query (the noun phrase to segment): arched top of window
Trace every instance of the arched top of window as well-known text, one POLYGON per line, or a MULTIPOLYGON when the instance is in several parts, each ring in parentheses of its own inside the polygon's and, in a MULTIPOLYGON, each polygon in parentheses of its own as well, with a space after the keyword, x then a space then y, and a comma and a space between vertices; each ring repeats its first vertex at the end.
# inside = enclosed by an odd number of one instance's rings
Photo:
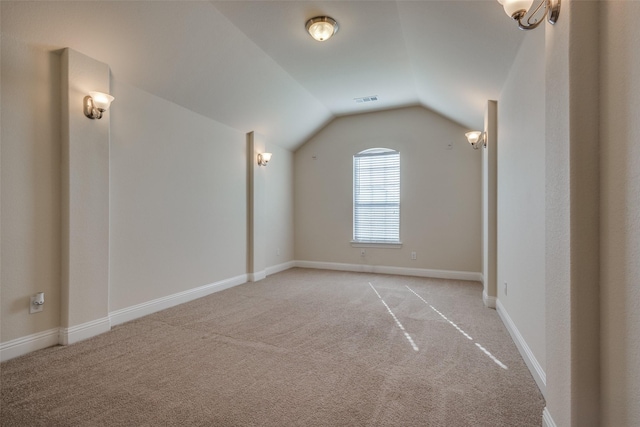
POLYGON ((361 151, 353 156, 355 157, 362 157, 369 156, 382 155, 399 154, 399 152, 395 150, 387 148, 372 148, 361 151))

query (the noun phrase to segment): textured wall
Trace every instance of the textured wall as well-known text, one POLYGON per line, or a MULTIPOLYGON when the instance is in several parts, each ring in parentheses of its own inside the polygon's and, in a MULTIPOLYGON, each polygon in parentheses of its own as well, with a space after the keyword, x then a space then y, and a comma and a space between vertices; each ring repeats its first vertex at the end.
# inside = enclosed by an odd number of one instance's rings
POLYGON ((116 310, 246 273, 246 185, 245 134, 116 80, 113 84, 113 94, 116 98, 112 107, 110 262, 110 311, 116 310))
POLYGON ((265 170, 265 219, 264 223, 266 266, 270 267, 294 260, 294 157, 293 153, 274 144, 267 144, 266 150, 274 155, 265 170))
POLYGON ((545 262, 546 266, 546 339, 547 409, 558 426, 597 426, 600 420, 599 307, 599 235, 598 226, 599 188, 598 175, 599 137, 598 70, 598 34, 599 2, 569 0, 562 3, 563 10, 557 24, 546 28, 545 104, 546 144, 545 150, 546 212, 545 262))
POLYGON ((546 365, 547 387, 546 400, 548 409, 558 426, 571 426, 571 367, 570 354, 571 330, 569 254, 570 249, 569 190, 569 132, 567 123, 569 119, 569 79, 568 72, 569 64, 567 52, 568 48, 569 17, 564 13, 562 19, 551 29, 547 29, 546 60, 546 75, 551 77, 546 83, 546 94, 554 95, 546 99, 546 129, 547 135, 545 159, 547 189, 546 196, 546 211, 545 254, 546 272, 545 276, 546 288, 546 331, 547 361, 546 365))
POLYGON ((636 28, 640 13, 640 3, 613 1, 602 3, 601 51, 601 182, 601 275, 600 288, 601 300, 602 426, 625 426, 640 425, 640 336, 640 142, 640 102, 640 37, 636 28))
POLYGON ((497 287, 499 299, 544 370, 545 364, 545 137, 545 94, 540 88, 544 87, 544 62, 538 59, 544 56, 544 31, 538 30, 527 34, 502 90, 498 105, 498 216, 498 248, 497 287), (505 294, 504 282, 508 283, 508 290, 505 294))
POLYGON ((1 111, 1 228, 2 232, 1 287, 1 342, 59 327, 60 319, 60 274, 61 173, 60 120, 60 55, 28 45, 2 34, 1 84, 2 88, 1 111), (42 313, 29 315, 30 296, 39 291, 45 292, 45 305, 42 313))
MULTIPOLYGON (((109 177, 110 113, 106 112, 101 120, 87 118, 83 113, 84 98, 92 90, 110 93, 110 71, 108 65, 70 49, 65 49, 62 55, 62 89, 61 94, 62 116, 61 128, 62 166, 62 235, 61 326, 67 328, 99 320, 101 332, 109 329, 108 312, 109 278, 109 177)), ((64 332, 61 336, 64 344, 76 341, 64 332)))
POLYGON ((471 149, 464 136, 466 129, 424 108, 413 107, 403 109, 344 117, 335 120, 299 149, 295 155, 295 243, 297 260, 462 271, 481 272, 481 152, 471 149), (359 248, 352 247, 353 155, 365 149, 383 146, 400 151, 401 159, 401 249, 366 248, 366 256, 362 257, 359 248), (417 251, 417 260, 411 260, 410 251, 417 251))
MULTIPOLYGON (((61 116, 61 54, 3 35, 2 44, 2 197, 1 342, 5 342, 33 334, 95 320, 96 312, 103 320, 110 312, 246 273, 246 161, 245 132, 235 130, 114 78, 111 93, 117 98, 105 119, 92 121, 82 116, 75 98, 89 89, 108 90, 108 66, 106 87, 74 88, 71 116, 61 116), (76 120, 82 128, 106 127, 106 136, 111 131, 110 147, 107 139, 96 156, 78 157, 75 169, 62 170, 61 126, 76 120), (72 195, 61 192, 61 176, 93 201, 100 200, 104 209, 83 219, 69 210, 72 195), (39 291, 46 292, 46 304, 43 313, 28 315, 29 297, 39 291), (101 284, 77 274, 98 266, 104 271, 101 284), (72 245, 74 253, 87 257, 74 269, 64 269, 72 245), (105 236, 100 253, 87 249, 95 241, 93 231, 105 236), (62 287, 61 276, 79 278, 77 287, 62 287), (74 220, 81 226, 72 233, 63 218, 74 220), (100 165, 101 188, 94 187, 96 167, 100 165), (86 303, 87 299, 100 304, 100 310, 86 303)), ((269 226, 260 231, 267 242, 269 266, 293 260, 293 153, 271 144, 274 160, 263 176, 269 194, 265 198, 265 213, 269 226)), ((72 133, 75 147, 82 151, 89 146, 89 139, 72 133)), ((71 68, 69 81, 74 85, 85 71, 71 68)), ((91 209, 90 204, 77 199, 78 209, 91 209)), ((47 336, 47 344, 58 335, 54 333, 47 336)))
POLYGON ((497 101, 489 100, 485 112, 484 129, 486 133, 487 143, 482 152, 482 259, 483 295, 487 306, 495 308, 497 293, 497 177, 498 127, 498 108, 497 101))

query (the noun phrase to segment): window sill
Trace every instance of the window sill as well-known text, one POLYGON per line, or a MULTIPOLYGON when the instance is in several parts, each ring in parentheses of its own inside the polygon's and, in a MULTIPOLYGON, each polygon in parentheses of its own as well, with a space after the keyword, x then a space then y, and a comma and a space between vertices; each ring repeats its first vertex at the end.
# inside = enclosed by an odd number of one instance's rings
POLYGON ((397 249, 402 248, 402 242, 395 242, 391 243, 383 242, 367 242, 351 241, 351 246, 361 248, 384 248, 397 249))

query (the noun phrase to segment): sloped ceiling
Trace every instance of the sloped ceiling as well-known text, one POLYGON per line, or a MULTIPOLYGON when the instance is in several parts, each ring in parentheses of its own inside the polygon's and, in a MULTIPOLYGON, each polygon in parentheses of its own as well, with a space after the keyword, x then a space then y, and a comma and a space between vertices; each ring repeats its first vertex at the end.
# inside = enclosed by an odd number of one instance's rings
POLYGON ((485 100, 497 98, 523 36, 494 0, 458 1, 235 1, 94 1, 78 2, 56 1, 32 2, 2 0, 1 37, 12 37, 46 49, 72 48, 110 65, 114 77, 243 132, 256 131, 268 141, 293 150, 336 116, 420 104, 471 129, 482 128, 485 100), (324 44, 311 39, 303 27, 307 19, 319 15, 330 15, 340 23, 340 31, 324 44), (354 98, 376 95, 379 101, 356 104, 354 98))

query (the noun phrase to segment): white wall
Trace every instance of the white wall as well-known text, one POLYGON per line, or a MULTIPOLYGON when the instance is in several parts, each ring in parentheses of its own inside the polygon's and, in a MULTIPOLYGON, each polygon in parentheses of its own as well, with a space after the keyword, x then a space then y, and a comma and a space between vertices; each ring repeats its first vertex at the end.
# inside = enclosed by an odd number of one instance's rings
POLYGON ((338 118, 313 137, 295 153, 295 254, 297 260, 473 272, 481 272, 481 153, 470 148, 464 137, 466 129, 422 107, 407 108, 338 118), (353 155, 365 149, 384 146, 401 152, 401 249, 366 248, 366 257, 361 257, 359 248, 351 248, 352 232, 352 215, 353 155), (411 260, 410 251, 417 251, 417 260, 411 260))
POLYGON ((60 304, 61 246, 60 233, 61 211, 60 82, 60 55, 47 50, 30 46, 3 33, 1 51, 1 150, 1 252, 1 342, 7 341, 60 326, 60 304), (29 315, 30 296, 39 291, 45 292, 46 303, 41 313, 29 315))
MULTIPOLYGON (((100 292, 107 295, 110 313, 228 279, 238 284, 247 273, 247 196, 245 131, 234 129, 176 105, 115 78, 111 90, 116 99, 107 115, 110 121, 109 184, 109 253, 94 260, 108 265, 108 284, 101 287, 100 292)), ((0 346, 2 357, 11 357, 58 342, 58 328, 76 326, 61 321, 62 229, 63 195, 61 189, 61 127, 65 121, 61 114, 61 60, 59 50, 21 41, 2 33, 1 160, 1 229, 2 233, 0 346), (29 297, 39 291, 47 293, 43 313, 28 315, 29 297)), ((263 176, 267 193, 264 211, 271 227, 260 230, 269 245, 268 262, 270 266, 293 261, 293 154, 270 143, 274 158, 263 176)), ((81 124, 104 125, 105 121, 93 123, 82 116, 81 124)))
POLYGON ((484 127, 486 144, 482 150, 482 261, 483 299, 486 306, 492 308, 496 308, 497 292, 497 163, 498 141, 498 110, 497 101, 489 99, 485 110, 484 127))
POLYGON ((546 344, 547 354, 546 363, 547 385, 545 418, 552 418, 558 426, 601 426, 601 410, 599 344, 600 314, 599 251, 599 161, 601 146, 599 139, 599 45, 598 28, 601 18, 599 2, 566 0, 562 4, 562 12, 556 25, 546 27, 545 57, 545 116, 546 138, 545 157, 546 201, 545 274, 546 344))
POLYGON ((613 1, 602 3, 601 50, 601 131, 600 135, 601 153, 601 206, 601 273, 600 277, 601 319, 602 426, 625 426, 640 425, 640 328, 640 121, 640 38, 635 26, 640 16, 640 3, 613 1))
POLYGON ((90 90, 110 92, 110 66, 72 49, 65 49, 62 53, 61 117, 62 213, 61 232, 62 240, 61 250, 62 264, 61 287, 61 343, 68 344, 109 330, 108 308, 109 250, 109 168, 110 116, 107 112, 102 119, 88 119, 84 113, 84 99, 90 90))
POLYGON ((544 61, 539 60, 545 56, 545 33, 541 29, 527 33, 501 92, 498 104, 498 183, 497 212, 498 219, 497 254, 497 280, 498 300, 512 320, 540 366, 544 371, 546 358, 545 339, 545 94, 544 61), (507 281, 507 293, 504 285, 507 281))
POLYGON ((111 146, 110 311, 116 310, 246 273, 246 209, 245 134, 119 81, 113 81, 113 94, 116 99, 110 112, 112 125, 111 146))
POLYGON ((277 266, 294 260, 294 157, 293 153, 274 144, 267 144, 266 151, 271 152, 274 156, 265 169, 265 219, 263 223, 265 230, 265 244, 266 264, 267 268, 277 266))

